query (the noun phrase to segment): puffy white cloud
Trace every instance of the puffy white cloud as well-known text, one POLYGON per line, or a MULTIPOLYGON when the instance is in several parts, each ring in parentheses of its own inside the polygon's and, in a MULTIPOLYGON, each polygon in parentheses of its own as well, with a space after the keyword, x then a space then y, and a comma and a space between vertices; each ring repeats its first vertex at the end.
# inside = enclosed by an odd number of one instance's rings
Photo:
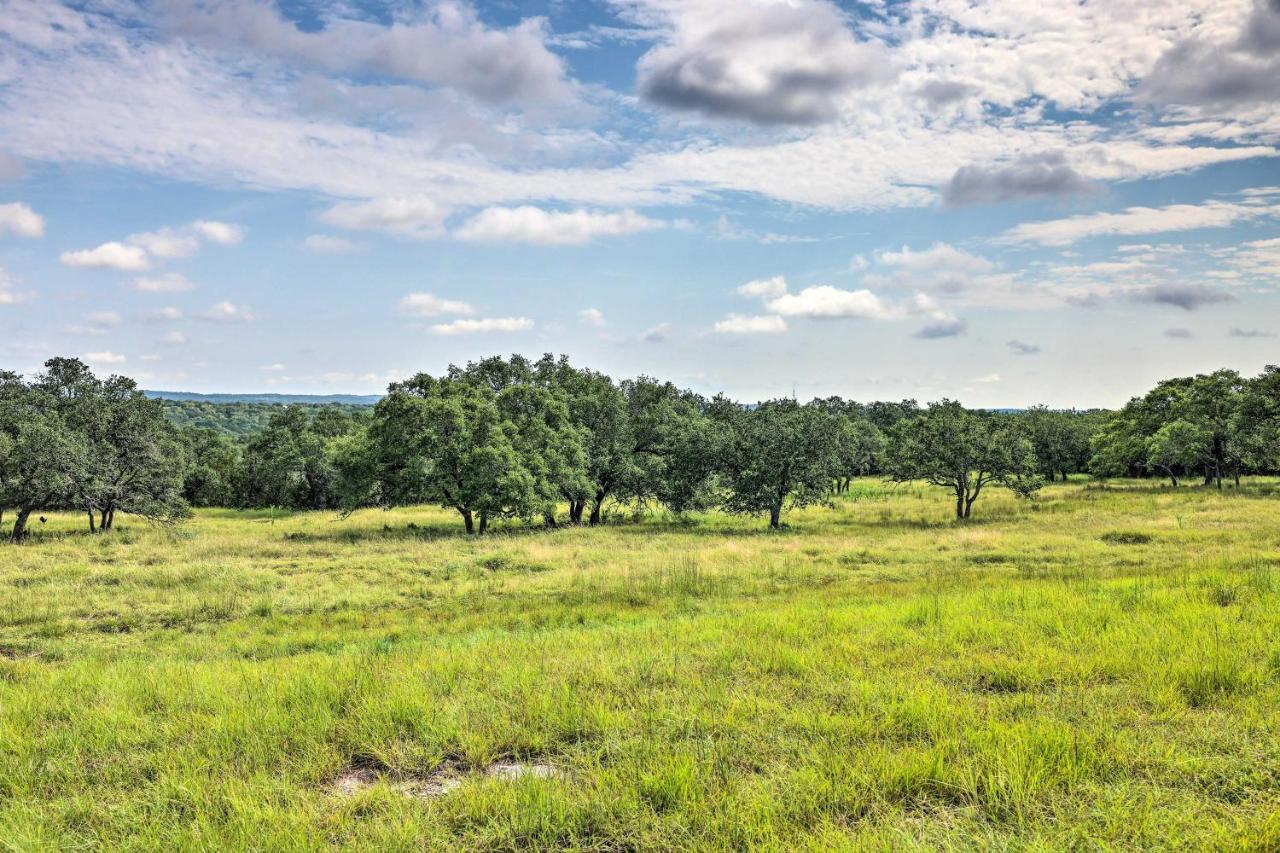
POLYGON ((497 317, 499 318, 458 319, 446 324, 436 324, 431 327, 431 332, 438 335, 451 336, 479 333, 496 332, 515 332, 528 330, 533 328, 534 322, 530 319, 523 317, 497 317))
POLYGON ((118 312, 111 310, 105 310, 90 313, 86 317, 87 322, 91 328, 100 331, 105 331, 119 326, 121 322, 121 317, 118 312))
POLYGON ((782 316, 770 315, 751 316, 736 314, 731 314, 726 318, 715 323, 713 329, 716 333, 729 334, 740 334, 781 333, 787 331, 787 326, 782 316))
POLYGON ((163 227, 152 231, 133 234, 126 238, 126 243, 142 248, 151 256, 158 259, 172 259, 189 257, 198 250, 203 240, 225 246, 237 245, 243 239, 244 230, 241 226, 223 222, 199 220, 180 227, 163 227))
POLYGON ((448 209, 424 196, 409 197, 385 197, 363 202, 346 202, 335 205, 322 213, 319 218, 327 224, 343 228, 359 230, 378 230, 411 237, 434 237, 442 234, 444 222, 449 213, 448 209))
POLYGON ((127 239, 128 243, 141 247, 154 257, 166 259, 183 258, 195 253, 199 247, 199 239, 194 234, 167 228, 163 228, 156 231, 130 235, 127 239))
POLYGON ((217 303, 199 314, 200 318, 211 322, 234 323, 251 321, 254 314, 247 308, 225 300, 217 303))
POLYGON ((45 220, 27 205, 19 202, 0 204, 0 236, 7 234, 28 238, 36 238, 42 236, 45 231, 45 220))
POLYGON ((199 220, 192 223, 189 228, 205 240, 225 246, 231 246, 239 244, 244 238, 244 228, 236 224, 209 220, 199 220))
POLYGON ((988 259, 966 252, 946 243, 939 242, 934 244, 925 250, 915 251, 904 245, 900 251, 884 251, 877 253, 876 257, 878 262, 887 266, 903 269, 915 273, 944 271, 977 274, 991 272, 996 265, 988 259))
POLYGON ((589 325, 597 327, 602 327, 606 325, 606 321, 604 313, 596 308, 587 308, 580 311, 578 315, 581 321, 589 325))
POLYGON ((469 315, 475 312, 470 304, 462 301, 445 299, 430 293, 419 292, 409 294, 401 299, 398 306, 401 313, 413 316, 430 317, 448 314, 459 315, 469 315))
POLYGON ((805 288, 797 293, 787 293, 768 300, 764 305, 769 311, 785 317, 850 318, 882 319, 897 316, 895 309, 869 289, 843 290, 827 285, 820 285, 805 288))
POLYGON ((770 278, 750 281, 738 287, 736 292, 741 295, 754 298, 771 299, 781 296, 788 292, 788 285, 784 276, 775 276, 770 278))
POLYGON ((1120 212, 1102 212, 1078 215, 1062 219, 1023 223, 1007 231, 1000 239, 1006 243, 1037 243, 1053 246, 1062 246, 1095 236, 1125 236, 1226 227, 1240 221, 1280 215, 1280 206, 1214 200, 1198 204, 1175 204, 1157 208, 1141 206, 1130 207, 1120 212))
POLYGON ((144 271, 150 268, 150 261, 147 253, 142 247, 111 241, 91 249, 63 252, 59 257, 60 262, 67 266, 94 269, 105 269, 126 272, 144 271))
POLYGON ((145 293, 168 293, 185 292, 194 289, 195 285, 185 277, 176 273, 167 273, 162 275, 150 277, 140 277, 134 280, 129 286, 134 291, 145 293))
POLYGON ((171 331, 164 334, 160 339, 160 343, 167 346, 182 346, 187 344, 188 340, 185 334, 179 331, 171 331))
POLYGON ((128 360, 126 356, 109 351, 87 352, 84 357, 86 361, 92 365, 103 365, 105 366, 123 364, 128 360))
POLYGON ((465 241, 482 242, 513 242, 547 246, 580 245, 600 237, 613 237, 644 232, 666 227, 666 223, 646 217, 631 210, 615 212, 602 212, 585 210, 551 211, 531 206, 514 207, 490 207, 480 212, 454 231, 454 237, 465 241))
POLYGON ((313 234, 306 237, 303 242, 304 247, 310 251, 319 254, 339 254, 351 252, 361 247, 353 241, 332 235, 318 234, 313 234))

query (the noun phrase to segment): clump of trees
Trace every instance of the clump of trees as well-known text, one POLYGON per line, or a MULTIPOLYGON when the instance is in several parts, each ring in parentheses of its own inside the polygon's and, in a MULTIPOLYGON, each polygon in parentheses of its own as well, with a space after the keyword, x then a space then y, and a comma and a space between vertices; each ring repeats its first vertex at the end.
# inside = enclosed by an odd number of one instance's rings
POLYGON ((238 422, 257 421, 262 427, 244 436, 219 424, 174 426, 172 404, 146 399, 131 380, 115 376, 100 380, 76 359, 51 359, 32 381, 0 371, 0 523, 7 508, 16 514, 11 538, 22 539, 33 513, 50 508, 84 511, 90 530, 111 530, 117 510, 163 521, 181 518, 191 506, 272 507, 343 510, 431 503, 456 511, 466 532, 484 534, 495 521, 513 519, 546 525, 602 523, 607 505, 660 506, 675 514, 717 507, 727 512, 763 516, 777 528, 788 509, 830 502, 861 475, 927 482, 952 492, 957 519, 969 518, 983 490, 996 486, 1030 497, 1047 481, 1087 472, 1100 476, 1200 477, 1216 487, 1245 473, 1280 470, 1280 367, 1249 380, 1230 370, 1164 381, 1117 412, 1054 411, 1041 406, 1014 412, 973 411, 947 399, 922 408, 913 400, 864 404, 831 397, 804 404, 786 398, 745 406, 722 396, 709 398, 647 376, 620 382, 550 354, 536 360, 494 357, 395 383, 376 406, 233 404, 238 422))
POLYGON ((177 431, 156 401, 146 399, 131 379, 115 376, 100 380, 78 359, 54 358, 45 363, 44 371, 29 383, 13 372, 0 371, 0 516, 7 507, 16 511, 10 539, 17 541, 26 537, 32 514, 47 509, 79 509, 86 514, 89 531, 111 530, 118 510, 163 522, 183 517, 188 511, 182 492, 185 455, 177 431))
POLYGON ((1280 368, 1270 365, 1258 376, 1247 380, 1234 370, 1220 370, 1207 374, 1165 380, 1143 396, 1131 399, 1122 409, 1108 416, 1092 439, 1091 472, 1100 477, 1121 476, 1158 476, 1168 478, 1175 487, 1181 479, 1202 478, 1203 484, 1221 489, 1225 479, 1238 483, 1242 473, 1272 471, 1280 467, 1280 368))

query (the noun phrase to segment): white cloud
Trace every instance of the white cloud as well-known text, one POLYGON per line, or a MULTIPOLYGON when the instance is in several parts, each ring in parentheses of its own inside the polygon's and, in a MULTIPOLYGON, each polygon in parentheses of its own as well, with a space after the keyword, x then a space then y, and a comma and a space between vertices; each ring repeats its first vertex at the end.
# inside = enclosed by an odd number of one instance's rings
POLYGON ((534 322, 530 319, 522 317, 498 317, 500 318, 458 319, 446 324, 439 324, 431 326, 431 332, 438 335, 451 336, 476 333, 499 332, 513 332, 529 330, 534 327, 534 322))
POLYGON ((443 224, 449 213, 448 209, 424 196, 412 197, 385 197, 363 202, 346 202, 337 204, 320 214, 319 219, 326 224, 338 227, 357 230, 377 230, 417 238, 440 236, 443 232, 443 224))
POLYGON ((578 315, 581 321, 589 325, 597 327, 602 327, 606 325, 606 320, 603 312, 595 308, 587 308, 580 311, 578 315))
POLYGON ((853 291, 839 289, 826 284, 805 288, 797 293, 788 293, 769 300, 764 305, 771 312, 787 317, 839 318, 859 318, 882 319, 898 316, 898 312, 873 292, 863 289, 853 291))
POLYGON ((474 308, 466 302, 441 298, 433 294, 420 292, 408 294, 399 301, 399 313, 422 317, 431 317, 448 314, 457 315, 469 315, 474 313, 474 308))
POLYGON ((581 245, 600 237, 612 237, 644 232, 666 227, 666 223, 646 217, 631 210, 604 212, 583 210, 565 211, 549 211, 531 206, 522 206, 514 208, 491 207, 482 211, 454 231, 454 237, 465 241, 480 242, 514 242, 548 246, 581 245))
POLYGON ((179 331, 170 331, 162 336, 159 342, 164 345, 169 346, 182 346, 187 344, 188 340, 185 334, 179 331))
POLYGON ((303 242, 304 247, 310 251, 319 254, 340 254, 354 251, 359 248, 359 244, 344 238, 331 235, 313 234, 306 237, 303 242))
POLYGON ((126 356, 109 351, 102 351, 98 352, 90 352, 85 354, 85 360, 92 365, 115 365, 125 363, 127 360, 126 356))
POLYGON ((285 365, 281 363, 275 363, 262 366, 259 369, 266 372, 282 372, 287 369, 285 365))
POLYGON ((177 228, 168 227, 130 235, 125 242, 145 249, 154 258, 171 259, 188 257, 198 251, 202 240, 225 246, 236 245, 243 240, 244 230, 240 225, 216 221, 199 220, 177 228))
POLYGON ((35 238, 43 236, 45 229, 44 219, 27 205, 20 202, 0 204, 0 236, 7 234, 28 238, 35 238))
POLYGON ((129 286, 134 291, 146 293, 168 293, 185 292, 194 289, 195 285, 179 273, 167 273, 162 275, 151 277, 141 277, 134 280, 129 286))
POLYGON ((997 372, 984 375, 973 379, 972 382, 982 384, 993 384, 1001 381, 1001 375, 997 372))
POLYGON ((713 328, 716 333, 735 334, 779 333, 787 331, 785 320, 779 316, 772 315, 750 316, 731 314, 726 319, 716 322, 713 328))
POLYGON ((203 319, 214 322, 224 322, 229 323, 249 321, 253 319, 252 311, 229 301, 220 301, 198 315, 203 319))
POLYGON ((245 232, 243 227, 236 224, 210 220, 199 220, 191 223, 190 228, 204 239, 210 242, 225 246, 238 245, 244 238, 245 232))
POLYGON ((788 285, 784 276, 775 276, 767 279, 754 280, 740 286, 736 289, 738 294, 752 298, 773 299, 787 293, 788 285))
POLYGON ((193 234, 168 228, 163 228, 158 230, 130 235, 126 241, 144 249, 153 257, 167 259, 188 257, 199 249, 199 239, 193 234))
POLYGON ((949 244, 940 242, 934 244, 928 249, 916 252, 904 245, 900 251, 884 251, 877 253, 876 258, 882 264, 916 273, 923 272, 933 272, 941 270, 974 274, 990 272, 995 266, 991 261, 956 248, 949 244))
MULTIPOLYGON (((849 19, 825 30, 797 28, 821 41, 825 32, 856 40, 869 31, 890 45, 899 81, 876 91, 873 110, 856 87, 841 89, 841 78, 817 74, 812 82, 835 81, 834 95, 815 112, 834 109, 834 119, 822 128, 743 135, 718 126, 682 125, 677 134, 629 135, 573 125, 543 126, 490 112, 473 118, 485 130, 457 141, 435 128, 455 126, 469 112, 445 96, 410 124, 308 112, 297 96, 298 79, 310 72, 352 74, 354 66, 316 61, 314 36, 336 39, 330 18, 317 32, 302 32, 269 9, 261 32, 253 15, 211 4, 207 16, 227 15, 236 22, 206 48, 149 37, 130 23, 147 12, 124 1, 78 9, 31 2, 5 9, 11 61, 23 69, 0 92, 0 145, 16 156, 50 162, 126 167, 178 178, 317 192, 361 202, 390 196, 427 197, 448 208, 538 203, 616 207, 685 203, 704 195, 733 192, 841 210, 934 204, 942 187, 967 165, 1009 162, 1044 151, 1066 151, 1070 167, 1088 181, 1130 180, 1243 159, 1275 156, 1280 129, 1273 110, 1234 108, 1208 124, 1161 113, 1118 124, 1107 106, 1121 104, 1173 43, 1207 27, 1235 34, 1245 11, 1240 5, 1188 0, 1155 17, 1149 4, 1126 0, 1097 4, 1054 2, 1030 13, 1023 2, 995 0, 979 4, 932 0, 861 20, 855 35, 849 19), (937 80, 959 95, 922 112, 919 91, 937 80), (229 63, 219 49, 256 54, 229 63), (1078 114, 1067 123, 1046 104, 1078 114), (262 51, 286 63, 261 60, 262 51)), ((658 47, 684 51, 661 68, 699 72, 698 53, 680 45, 724 43, 714 32, 746 30, 764 2, 732 7, 708 0, 614 0, 614 5, 657 34, 658 47)), ((787 81, 787 70, 805 62, 803 54, 728 53, 724 70, 708 69, 694 89, 718 93, 722 83, 759 76, 758 92, 778 92, 777 81, 795 82, 804 93, 808 78, 787 81)), ((376 73, 352 97, 395 94, 376 73)), ((613 118, 629 119, 627 100, 604 98, 613 118)), ((823 3, 786 4, 806 17, 823 3)), ((439 234, 439 218, 432 227, 409 227, 408 234, 439 234)), ((386 28, 355 21, 379 31, 408 33, 410 23, 386 28)), ((505 33, 475 24, 462 27, 467 33, 505 33)), ((334 57, 353 58, 351 43, 336 47, 334 57)), ((457 58, 423 54, 418 60, 429 64, 457 58)), ((804 98, 780 113, 805 114, 804 98)))
POLYGON ((1226 227, 1243 220, 1280 216, 1280 206, 1219 201, 1209 201, 1199 204, 1175 204, 1157 208, 1135 206, 1118 213, 1106 212, 1083 214, 1062 219, 1024 223, 1009 230, 999 239, 1005 243, 1036 243, 1060 247, 1094 236, 1127 236, 1226 227))
POLYGON ((94 269, 106 269, 127 272, 137 272, 149 269, 150 263, 147 252, 143 248, 112 241, 102 244, 92 249, 63 252, 59 257, 60 262, 67 266, 94 269))

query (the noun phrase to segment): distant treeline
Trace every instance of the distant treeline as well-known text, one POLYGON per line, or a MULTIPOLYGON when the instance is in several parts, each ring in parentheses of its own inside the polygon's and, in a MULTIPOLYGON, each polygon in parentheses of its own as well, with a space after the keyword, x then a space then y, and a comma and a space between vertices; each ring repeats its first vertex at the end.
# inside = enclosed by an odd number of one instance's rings
POLYGON ((321 411, 338 411, 348 414, 355 414, 362 411, 367 413, 372 404, 326 403, 308 403, 250 402, 245 401, 219 402, 204 400, 184 400, 156 397, 170 420, 181 428, 192 427, 208 429, 234 437, 248 436, 266 429, 273 415, 289 407, 302 407, 313 415, 321 411))
POLYGON ((958 519, 968 517, 983 488, 996 485, 1030 497, 1048 480, 1073 475, 1190 478, 1217 486, 1251 472, 1274 472, 1280 464, 1280 367, 1249 380, 1230 370, 1166 381, 1118 411, 1057 411, 1039 406, 1016 412, 973 411, 947 399, 921 407, 916 401, 860 403, 833 397, 802 404, 789 398, 744 405, 719 395, 709 398, 647 376, 621 382, 549 355, 537 360, 492 358, 394 384, 374 407, 182 403, 149 399, 126 377, 99 379, 76 359, 52 359, 34 380, 0 371, 0 508, 17 512, 11 538, 21 539, 34 512, 71 508, 84 510, 90 530, 112 528, 116 509, 165 522, 183 517, 191 506, 268 507, 339 510, 430 503, 456 510, 466 531, 482 533, 498 518, 541 524, 600 523, 608 505, 660 506, 674 513, 713 508, 766 516, 777 527, 785 509, 830 501, 860 475, 878 475, 896 481, 922 480, 951 490, 958 519))

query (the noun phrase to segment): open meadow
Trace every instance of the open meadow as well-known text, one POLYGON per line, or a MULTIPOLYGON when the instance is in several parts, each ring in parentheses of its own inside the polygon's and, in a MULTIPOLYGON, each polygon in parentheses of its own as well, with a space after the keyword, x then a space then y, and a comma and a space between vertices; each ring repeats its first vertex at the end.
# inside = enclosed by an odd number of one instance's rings
POLYGON ((836 506, 789 513, 780 532, 754 517, 616 517, 604 526, 546 531, 502 526, 485 538, 463 536, 455 513, 429 508, 354 513, 200 510, 190 523, 165 528, 124 516, 109 533, 89 537, 79 515, 53 515, 23 544, 0 547, 0 843, 6 849, 422 849, 564 847, 610 850, 789 848, 1277 848, 1280 844, 1280 483, 1247 477, 1242 490, 1177 489, 1136 482, 1051 484, 1032 502, 994 491, 960 524, 945 490, 859 479, 836 506))

